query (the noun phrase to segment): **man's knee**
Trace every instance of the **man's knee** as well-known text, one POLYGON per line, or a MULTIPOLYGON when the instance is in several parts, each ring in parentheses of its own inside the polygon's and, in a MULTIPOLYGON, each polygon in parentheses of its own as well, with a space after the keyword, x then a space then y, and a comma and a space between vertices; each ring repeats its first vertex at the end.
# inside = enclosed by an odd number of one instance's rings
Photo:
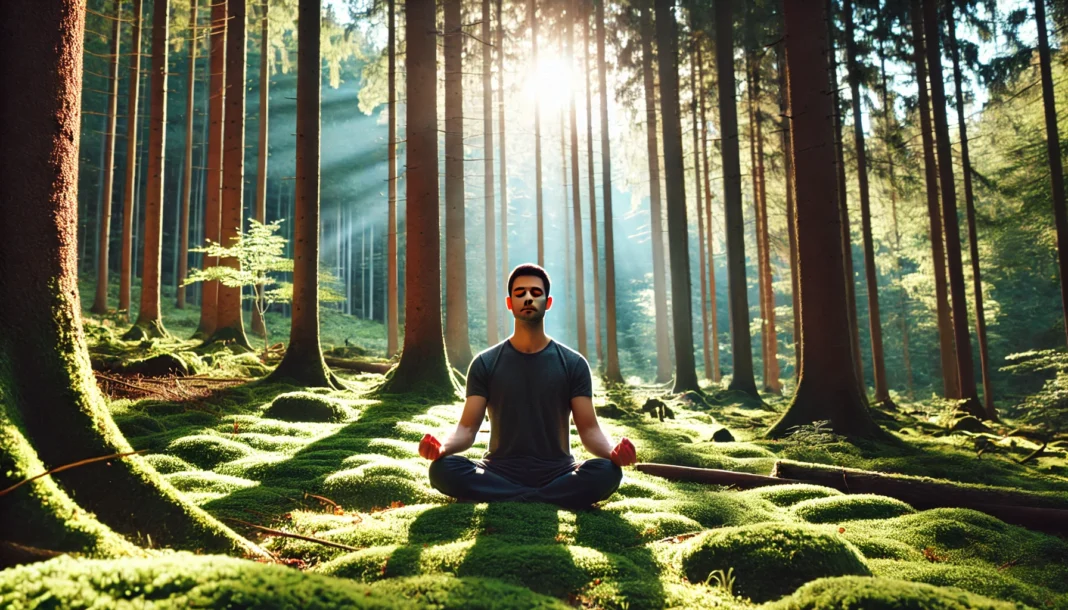
POLYGON ((454 489, 456 479, 458 474, 462 474, 464 470, 472 466, 471 461, 464 457, 455 455, 448 455, 431 462, 428 470, 428 474, 431 486, 441 492, 447 495, 454 489))
POLYGON ((602 498, 605 498, 614 493, 621 483, 623 473, 621 468, 610 460, 603 458, 593 458, 584 462, 581 467, 587 470, 592 474, 596 475, 598 489, 602 491, 602 498))

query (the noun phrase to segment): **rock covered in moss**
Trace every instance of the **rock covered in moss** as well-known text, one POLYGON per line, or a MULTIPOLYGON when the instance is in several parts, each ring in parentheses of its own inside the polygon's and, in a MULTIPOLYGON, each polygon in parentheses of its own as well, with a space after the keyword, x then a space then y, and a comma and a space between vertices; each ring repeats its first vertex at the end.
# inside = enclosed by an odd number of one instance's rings
POLYGON ((171 375, 180 376, 186 376, 190 374, 190 369, 186 362, 176 354, 168 353, 163 353, 151 357, 130 362, 123 367, 123 372, 151 377, 167 376, 171 375))
POLYGON ((986 433, 991 432, 991 429, 973 415, 969 415, 953 420, 948 428, 953 432, 963 431, 975 433, 986 433))
POLYGON ((819 579, 804 586, 789 597, 767 606, 768 610, 1008 610, 1019 608, 1016 604, 998 601, 972 594, 958 589, 935 587, 930 585, 890 579, 847 576, 847 577, 819 579))
POLYGON ((891 518, 916 512, 911 506, 897 499, 869 494, 856 494, 809 499, 799 503, 793 507, 793 513, 803 520, 812 523, 836 523, 844 521, 866 519, 882 519, 891 518))
POLYGON ((870 575, 870 571, 859 551, 843 538, 811 527, 777 523, 761 523, 755 525, 709 531, 691 540, 681 552, 682 569, 691 582, 704 582, 714 571, 721 570, 725 573, 732 569, 735 580, 734 593, 761 603, 792 592, 805 583, 823 577, 853 575, 870 575))
POLYGON ((270 418, 293 422, 342 422, 349 418, 351 413, 341 400, 308 392, 301 391, 282 394, 276 397, 265 411, 263 415, 270 418))
POLYGON ((735 438, 731 432, 726 428, 720 428, 713 433, 712 440, 715 442, 725 443, 728 442, 734 442, 735 438))
POLYGON ((252 449, 242 443, 218 436, 203 434, 178 438, 167 447, 167 452, 203 469, 211 469, 220 464, 246 457, 252 453, 252 449))

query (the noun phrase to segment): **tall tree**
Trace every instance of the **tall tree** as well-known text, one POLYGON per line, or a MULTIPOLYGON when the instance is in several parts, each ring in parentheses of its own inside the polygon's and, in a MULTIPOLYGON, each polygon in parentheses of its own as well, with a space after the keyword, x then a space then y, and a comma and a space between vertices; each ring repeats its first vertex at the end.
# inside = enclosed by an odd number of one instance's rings
POLYGON ((380 389, 384 393, 405 393, 410 392, 454 394, 454 385, 446 356, 442 330, 440 291, 440 241, 439 216, 436 41, 437 35, 435 0, 406 0, 406 43, 405 64, 407 99, 406 110, 407 154, 406 191, 406 222, 405 325, 404 344, 400 360, 380 389))
POLYGON ((272 374, 270 379, 294 381, 303 386, 338 388, 343 386, 326 367, 321 347, 319 325, 320 177, 321 40, 321 0, 300 0, 298 8, 297 38, 298 48, 297 81, 295 206, 294 221, 293 290, 290 340, 282 361, 272 374))
POLYGON ((984 412, 987 418, 993 420, 997 419, 997 413, 993 403, 993 394, 989 368, 989 356, 988 352, 980 266, 973 190, 971 177, 972 167, 970 161, 966 120, 964 110, 962 78, 953 3, 945 7, 953 64, 953 72, 956 94, 956 108, 958 120, 964 188, 974 295, 976 312, 976 328, 979 350, 984 400, 983 405, 984 412))
POLYGON ((587 148, 587 174, 592 262, 594 300, 595 340, 598 366, 603 366, 604 358, 602 335, 602 317, 601 292, 596 203, 596 177, 594 168, 593 127, 590 56, 590 30, 589 21, 591 16, 588 5, 583 15, 584 77, 585 85, 587 148))
MULTIPOLYGON (((77 262, 77 188, 85 3, 78 0, 60 0, 44 3, 33 0, 12 0, 0 3, 0 75, 5 85, 4 112, 0 114, 0 141, 20 144, 0 147, 0 183, 4 184, 4 204, 0 206, 0 327, 0 381, 6 410, 14 414, 45 468, 54 468, 92 457, 131 452, 94 383, 79 309, 77 262), (29 202, 33 205, 14 205, 10 202, 29 202)), ((218 552, 250 553, 265 559, 266 553, 237 535, 184 498, 138 455, 69 469, 50 476, 102 522, 130 538, 149 537, 158 545, 218 552)), ((17 525, 32 529, 33 522, 17 525)))
POLYGON ((655 16, 658 57, 660 96, 662 104, 666 194, 668 218, 669 252, 671 268, 672 317, 675 349, 675 381, 672 392, 700 391, 694 360, 693 347, 690 276, 684 165, 679 93, 678 58, 678 33, 673 0, 655 0, 655 16))
MULTIPOLYGON (((500 276, 503 288, 510 270, 508 255, 508 213, 507 168, 505 114, 504 50, 503 0, 496 0, 497 24, 496 38, 497 42, 498 92, 499 98, 498 107, 500 146, 500 158, 501 238, 501 250, 502 272, 500 276)), ((506 328, 504 308, 498 304, 495 309, 497 322, 498 335, 491 337, 489 343, 496 343, 507 333, 506 328)))
POLYGON ((104 174, 101 212, 99 217, 96 289, 94 302, 91 311, 97 314, 107 313, 111 211, 114 179, 114 158, 117 121, 118 88, 119 84, 119 58, 121 47, 122 0, 113 0, 114 6, 111 54, 110 84, 108 102, 108 114, 105 131, 105 155, 102 170, 104 174))
POLYGON ((131 299, 131 286, 133 245, 134 212, 136 193, 136 181, 139 98, 140 82, 141 32, 143 20, 143 0, 133 0, 132 46, 128 92, 126 147, 126 163, 123 210, 123 224, 120 269, 119 309, 128 317, 131 299))
POLYGON ((700 44, 694 25, 694 12, 692 2, 689 13, 691 35, 690 42, 690 78, 691 100, 690 106, 692 127, 692 146, 694 158, 694 187, 698 224, 698 246, 701 319, 701 332, 704 375, 706 379, 712 379, 712 367, 707 309, 708 284, 706 275, 705 238, 706 229, 704 205, 702 194, 701 147, 699 132, 704 131, 698 115, 698 101, 701 96, 697 83, 697 50, 700 44))
POLYGON ((492 74, 491 15, 490 0, 482 0, 481 30, 483 103, 484 163, 484 198, 485 214, 484 218, 486 306, 487 344, 492 346, 499 338, 498 324, 499 320, 496 260, 496 233, 495 201, 493 120, 494 116, 492 74))
POLYGON ((605 377, 608 382, 622 383, 623 379, 619 364, 617 341, 616 308, 616 281, 615 272, 611 169, 611 156, 608 116, 607 66, 605 58, 605 0, 594 0, 596 6, 598 79, 600 102, 600 118, 604 222, 605 244, 605 279, 607 347, 605 377))
POLYGON ((724 193, 724 214, 729 295, 733 372, 729 389, 742 391, 754 397, 758 397, 753 371, 752 354, 749 332, 749 310, 745 266, 744 222, 742 210, 739 140, 735 91, 732 2, 717 2, 715 6, 717 80, 719 101, 724 193))
MULTIPOLYGON (((257 221, 262 224, 266 223, 267 172, 269 147, 269 96, 270 84, 269 11, 268 0, 263 0, 260 11, 261 30, 260 41, 258 143, 255 216, 257 221)), ((252 332, 258 336, 266 337, 266 328, 260 313, 261 306, 257 305, 252 308, 252 332)), ((263 286, 257 285, 255 289, 255 297, 258 303, 263 299, 263 286)))
MULTIPOLYGON (((207 147, 207 160, 205 185, 204 240, 218 243, 220 239, 223 142, 225 127, 226 69, 226 42, 229 18, 227 1, 217 0, 211 3, 209 90, 208 115, 209 129, 207 147)), ((208 281, 203 283, 201 297, 201 315, 194 337, 206 340, 213 336, 217 323, 219 281, 208 281)), ((219 265, 218 258, 205 255, 201 264, 206 268, 219 265)))
MULTIPOLYGON (((535 178, 536 204, 536 227, 537 265, 544 267, 544 224, 542 178, 541 129, 540 102, 540 92, 536 91, 534 96, 535 178)), ((531 29, 532 57, 531 65, 536 76, 538 69, 538 31, 537 0, 529 0, 528 7, 528 17, 531 29)))
MULTIPOLYGON (((588 356, 585 302, 585 288, 581 202, 579 174, 579 159, 576 96, 574 91, 569 91, 569 110, 572 202, 575 233, 575 267, 576 271, 574 301, 576 305, 577 327, 577 348, 584 356, 588 356)), ((570 75, 574 69, 576 55, 575 51, 574 26, 579 15, 578 0, 571 0, 567 8, 566 22, 567 34, 567 59, 569 68, 567 78, 572 81, 570 75)))
POLYGON ((942 221, 938 195, 938 169, 935 157, 935 148, 927 83, 926 55, 923 28, 923 17, 920 0, 911 0, 910 10, 916 81, 922 85, 918 87, 918 101, 920 108, 921 132, 924 160, 927 205, 930 227, 929 231, 932 250, 932 259, 940 349, 940 358, 944 388, 944 397, 949 398, 959 398, 959 387, 952 322, 949 309, 942 221))
POLYGON ((399 347, 399 292, 397 216, 397 122, 396 99, 396 44, 395 0, 387 0, 388 18, 388 90, 388 135, 387 139, 388 173, 387 248, 387 293, 386 297, 387 323, 387 357, 391 358, 396 354, 399 347))
POLYGON ((800 334, 800 296, 799 275, 797 267, 797 260, 795 189, 791 151, 792 147, 788 116, 789 108, 789 100, 787 84, 787 69, 785 55, 785 45, 781 41, 776 47, 776 59, 778 76, 781 136, 780 143, 783 154, 783 171, 786 178, 785 193, 786 220, 790 262, 789 262, 791 289, 795 369, 794 373, 795 379, 799 374, 801 365, 800 334))
POLYGON ((1044 0, 1035 0, 1035 11, 1038 34, 1040 64, 1046 131, 1047 146, 1050 170, 1052 202, 1056 229, 1058 253, 1058 265, 1066 334, 1068 334, 1068 210, 1066 210, 1066 201, 1054 94, 1044 0))
POLYGON ((703 43, 705 37, 701 36, 697 44, 697 58, 698 80, 700 84, 699 99, 700 108, 701 154, 703 165, 706 235, 708 247, 708 287, 710 318, 709 340, 711 344, 712 371, 706 371, 706 377, 717 384, 721 379, 719 352, 717 301, 714 255, 715 251, 713 232, 712 197, 708 137, 708 124, 706 115, 703 43))
POLYGON ((860 84, 861 78, 857 52, 857 45, 852 0, 845 0, 844 14, 848 77, 850 89, 859 187, 867 294, 874 381, 875 385, 874 401, 878 403, 884 403, 890 400, 882 342, 882 333, 878 294, 878 278, 872 232, 866 144, 861 112, 860 84))
POLYGON ((186 301, 186 287, 184 283, 188 270, 189 225, 193 170, 194 98, 195 89, 197 52, 199 45, 199 36, 197 20, 198 10, 198 0, 191 0, 189 27, 190 36, 189 65, 187 72, 186 127, 186 141, 180 221, 178 262, 178 270, 176 278, 176 309, 184 309, 186 301))
POLYGON ((670 349, 668 328, 669 312, 667 302, 667 282, 665 267, 663 214, 661 206, 660 175, 660 155, 658 142, 653 44, 654 33, 651 12, 652 0, 641 0, 640 31, 642 51, 642 67, 646 122, 647 160, 648 164, 653 266, 656 345, 657 349, 657 368, 656 381, 661 384, 671 379, 673 369, 670 349))
POLYGON ((977 399, 967 313, 967 308, 958 223, 952 151, 949 135, 939 38, 939 25, 936 0, 923 0, 926 53, 931 86, 931 96, 939 170, 939 177, 951 300, 959 393, 960 398, 964 400, 963 410, 980 417, 985 415, 977 399))
POLYGON ((445 192, 446 272, 445 342, 450 364, 465 370, 471 359, 468 324, 465 215, 463 98, 462 71, 463 34, 461 20, 461 0, 444 0, 445 116, 445 192))
POLYGON ((844 252, 841 246, 834 152, 833 99, 825 89, 827 83, 825 58, 829 48, 824 12, 812 9, 808 0, 785 0, 787 80, 789 91, 793 164, 796 193, 796 219, 801 293, 802 367, 796 392, 789 408, 767 434, 773 437, 783 437, 792 427, 828 419, 836 433, 851 436, 878 436, 880 431, 872 419, 854 371, 844 277, 844 252))

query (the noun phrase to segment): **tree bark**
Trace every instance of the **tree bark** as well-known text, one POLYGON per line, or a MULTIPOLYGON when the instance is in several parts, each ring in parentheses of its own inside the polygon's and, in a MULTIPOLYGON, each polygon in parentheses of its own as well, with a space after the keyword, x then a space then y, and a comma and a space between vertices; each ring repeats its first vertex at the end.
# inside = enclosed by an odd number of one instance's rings
POLYGON ((197 51, 199 46, 197 17, 198 13, 198 0, 191 0, 189 28, 190 36, 189 67, 187 73, 186 128, 186 145, 179 233, 178 268, 176 280, 176 309, 184 309, 186 302, 186 288, 184 284, 188 269, 189 221, 192 193, 194 121, 195 107, 194 103, 197 51))
MULTIPOLYGON (((496 35, 497 45, 498 85, 499 103, 498 107, 500 146, 500 161, 501 237, 501 288, 505 289, 510 268, 508 254, 508 198, 505 114, 506 105, 505 98, 504 69, 504 30, 502 10, 503 0, 496 0, 497 18, 497 31, 496 35)), ((497 319, 498 335, 491 337, 489 342, 493 344, 501 340, 504 335, 508 334, 504 309, 498 302, 494 314, 497 319)))
POLYGON ((799 375, 801 366, 800 333, 800 294, 796 232, 795 186, 794 182, 792 158, 792 145, 789 124, 789 93, 787 85, 787 70, 784 44, 778 44, 775 49, 778 66, 778 77, 780 112, 781 142, 785 183, 787 230, 790 259, 789 263, 791 286, 794 352, 794 376, 796 381, 799 375))
POLYGON ((663 213, 661 205, 660 158, 657 131, 656 99, 652 44, 654 35, 651 13, 652 0, 642 0, 640 22, 642 53, 642 67, 645 104, 651 223, 653 266, 657 372, 656 383, 665 383, 671 379, 673 371, 668 324, 670 314, 667 303, 667 280, 665 270, 663 213))
MULTIPOLYGON (((211 5, 208 121, 210 125, 207 146, 206 187, 204 229, 204 241, 220 243, 222 170, 225 123, 226 73, 226 41, 229 20, 227 2, 223 0, 214 0, 211 5)), ((206 340, 213 336, 218 323, 218 281, 203 282, 201 297, 201 312, 198 328, 192 337, 206 340)), ((205 255, 201 258, 203 269, 219 265, 219 258, 205 255)))
POLYGON ((928 213, 930 224, 930 238, 932 246, 932 258, 940 347, 940 357, 944 386, 944 397, 949 398, 959 398, 959 385, 952 323, 948 302, 942 220, 938 197, 938 169, 935 157, 935 147, 930 112, 930 102, 927 90, 927 74, 923 28, 923 17, 919 0, 912 0, 910 6, 916 80, 923 85, 918 88, 918 101, 920 109, 928 213))
POLYGON ((765 366, 766 376, 764 381, 766 390, 775 394, 781 394, 782 388, 779 380, 780 370, 777 358, 778 345, 775 310, 775 297, 772 282, 771 251, 768 224, 768 215, 761 113, 759 108, 761 87, 760 82, 761 61, 758 61, 754 67, 752 76, 754 97, 753 126, 756 136, 756 167, 759 190, 759 213, 757 217, 759 224, 759 240, 762 244, 763 258, 760 275, 766 301, 763 328, 767 348, 765 366))
MULTIPOLYGON (((536 222, 537 265, 544 267, 544 224, 542 178, 541 127, 540 104, 540 92, 535 92, 534 100, 535 154, 536 222)), ((532 57, 532 64, 535 76, 538 70, 538 33, 537 0, 529 0, 528 7, 528 17, 531 29, 532 57)))
POLYGON ((141 38, 141 31, 143 20, 143 0, 133 0, 133 16, 130 76, 128 90, 126 160, 123 213, 122 221, 123 225, 120 268, 119 309, 128 319, 131 300, 131 280, 133 265, 133 244, 134 210, 136 194, 137 148, 140 80, 141 38))
POLYGON ((388 0, 387 6, 388 14, 388 139, 387 147, 388 163, 387 255, 387 293, 386 297, 387 323, 387 357, 391 358, 397 353, 399 346, 399 299, 397 213, 397 123, 396 100, 396 46, 395 0, 388 0))
POLYGON ((759 398, 753 373, 752 350, 749 332, 749 311, 745 265, 744 222, 742 211, 741 178, 733 53, 733 22, 731 2, 716 2, 716 62, 717 66, 724 190, 724 218, 725 222, 733 371, 728 389, 742 391, 755 398, 759 398))
POLYGON ((882 333, 878 294, 878 278, 872 233, 866 145, 861 113, 860 86, 860 78, 857 54, 852 0, 846 0, 845 7, 847 66, 850 87, 861 210, 862 232, 869 313, 869 327, 871 343, 874 383, 875 387, 874 398, 875 403, 884 403, 890 400, 882 341, 882 333))
MULTIPOLYGON (((85 3, 71 0, 42 3, 32 0, 11 0, 0 4, 0 55, 6 59, 0 68, 0 78, 8 86, 0 119, 0 141, 20 145, 0 147, 0 181, 5 188, 0 213, 0 335, 0 353, 6 354, 0 372, 6 406, 17 412, 21 428, 47 469, 95 457, 132 451, 115 424, 93 380, 80 314, 77 278, 77 185, 85 3)), ((266 554, 188 502, 139 456, 76 467, 51 476, 86 510, 117 531, 130 537, 150 536, 156 544, 208 551, 266 554)))
POLYGON ((756 265, 759 308, 762 378, 765 382, 765 391, 767 391, 768 369, 768 347, 766 323, 768 298, 765 292, 766 287, 763 270, 764 254, 764 243, 760 229, 761 223, 760 191, 761 186, 758 181, 756 136, 754 128, 755 121, 751 57, 755 52, 748 44, 743 52, 745 56, 746 91, 747 101, 746 106, 748 118, 748 133, 750 160, 750 171, 754 226, 754 236, 757 252, 757 260, 756 265))
POLYGON ((481 31, 483 95, 484 169, 484 197, 485 283, 486 304, 485 309, 487 329, 487 345, 494 345, 499 339, 498 321, 499 313, 496 261, 496 234, 495 200, 493 120, 494 116, 492 75, 491 16, 490 0, 482 0, 481 31))
POLYGON ((833 97, 827 95, 826 58, 829 48, 826 14, 812 10, 807 0, 784 0, 787 77, 789 90, 793 167, 796 192, 796 223, 801 291, 802 367, 796 392, 789 408, 767 433, 771 437, 783 437, 794 427, 828 419, 836 433, 856 437, 878 437, 882 433, 872 419, 853 366, 844 275, 844 252, 841 247, 834 153, 833 97))
MULTIPOLYGON (((260 223, 266 223, 267 172, 268 168, 269 136, 269 94, 270 86, 269 11, 268 0, 263 0, 261 7, 260 64, 258 135, 258 149, 256 183, 256 201, 255 218, 260 223)), ((260 313, 264 287, 258 284, 255 288, 255 304, 252 308, 252 332, 261 337, 267 337, 267 330, 260 313)))
POLYGON ((712 215, 712 195, 708 146, 708 134, 706 113, 704 68, 702 36, 697 45, 697 58, 698 80, 700 84, 699 94, 701 134, 701 157, 703 161, 703 176, 704 180, 706 237, 708 246, 708 286, 710 318, 711 326, 709 333, 711 348, 712 371, 710 379, 718 384, 721 379, 719 352, 718 325, 716 283, 714 257, 715 251, 714 245, 712 215))
MULTIPOLYGON (((585 284, 580 184, 579 175, 579 159, 576 99, 574 91, 569 92, 569 109, 572 203, 575 246, 575 288, 574 301, 576 305, 577 327, 577 349, 584 356, 589 357, 587 338, 585 301, 585 284)), ((569 66, 568 77, 571 82, 576 56, 574 34, 574 26, 579 14, 578 0, 571 0, 568 6, 567 17, 567 44, 568 48, 566 60, 569 66)))
POLYGON ((436 31, 434 0, 406 0, 406 42, 405 66, 407 95, 406 114, 407 136, 406 213, 405 332, 403 349, 400 360, 392 375, 379 389, 384 393, 421 393, 425 395, 456 395, 446 356, 442 330, 440 292, 440 248, 438 166, 436 31))
POLYGON ((468 331, 465 212, 464 157, 463 141, 464 133, 462 70, 463 33, 461 23, 461 0, 444 0, 445 116, 445 192, 446 272, 445 342, 450 365, 465 371, 472 358, 468 331))
MULTIPOLYGON (((573 301, 572 267, 573 261, 571 254, 573 240, 571 234, 571 220, 569 216, 573 207, 573 202, 569 203, 568 192, 568 165, 566 139, 567 135, 564 118, 564 108, 562 105, 558 114, 559 123, 561 170, 561 194, 562 206, 561 217, 564 230, 564 251, 563 262, 564 274, 563 293, 568 296, 569 301, 573 301)), ((577 340, 576 329, 578 318, 567 314, 566 319, 566 342, 570 343, 577 340)))
POLYGON ((701 144, 699 132, 703 132, 703 124, 698 117, 698 101, 701 96, 697 83, 697 49, 700 43, 694 28, 692 4, 691 6, 690 19, 691 41, 690 58, 691 120, 693 128, 692 135, 692 144, 694 159, 694 187, 697 215, 699 250, 698 248, 700 292, 702 352, 705 378, 712 380, 712 366, 707 308, 708 300, 708 284, 706 272, 706 258, 705 239, 706 227, 704 209, 704 202, 702 197, 701 144))
POLYGON ((927 62, 931 83, 931 95, 940 178, 942 214, 945 229, 946 251, 950 284, 950 291, 957 364, 959 395, 965 402, 961 409, 979 417, 986 416, 977 398, 967 318, 967 304, 962 265, 952 153, 949 137, 939 38, 939 28, 936 0, 923 0, 927 62))
POLYGON ((99 216, 97 270, 95 298, 91 311, 97 314, 107 314, 109 262, 111 211, 113 198, 115 141, 116 137, 119 76, 119 58, 121 47, 122 0, 113 0, 115 9, 113 19, 112 51, 108 105, 108 114, 105 131, 105 156, 103 165, 104 181, 101 212, 99 216))
POLYGON ((1060 145, 1051 68, 1051 62, 1046 23, 1044 0, 1035 0, 1036 25, 1038 30, 1040 63, 1046 130, 1047 147, 1049 160, 1053 211, 1057 237, 1058 263, 1062 301, 1065 323, 1065 332, 1068 333, 1068 210, 1066 210, 1063 170, 1061 162, 1060 145))
POLYGON ((600 118, 603 198, 605 246, 605 280, 607 349, 605 375, 606 380, 611 383, 623 383, 623 378, 620 369, 617 342, 616 306, 616 281, 615 272, 611 169, 611 154, 608 121, 607 67, 605 57, 605 25, 604 8, 605 0, 595 0, 596 7, 598 80, 600 100, 600 118))
POLYGON ((949 40, 952 48, 953 62, 953 73, 956 92, 956 107, 960 137, 961 155, 972 274, 976 313, 976 328, 979 351, 983 390, 983 408, 986 418, 993 420, 999 419, 993 401, 993 394, 989 368, 989 356, 988 352, 979 255, 973 190, 972 186, 968 136, 964 108, 962 85, 962 77, 952 4, 946 7, 948 19, 949 40))
POLYGON ((591 240, 594 303, 595 339, 598 367, 603 369, 604 357, 604 349, 602 337, 602 320, 601 289, 597 225, 595 171, 594 166, 592 97, 591 90, 590 45, 590 14, 588 6, 583 15, 583 33, 585 86, 588 177, 588 192, 591 240))

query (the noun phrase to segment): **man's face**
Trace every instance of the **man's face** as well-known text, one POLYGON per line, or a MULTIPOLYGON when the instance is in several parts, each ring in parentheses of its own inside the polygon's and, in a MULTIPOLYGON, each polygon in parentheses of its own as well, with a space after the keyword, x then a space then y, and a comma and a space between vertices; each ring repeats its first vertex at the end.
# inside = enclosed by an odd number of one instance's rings
POLYGON ((520 276, 515 278, 510 295, 506 299, 506 304, 517 320, 534 323, 542 320, 547 310, 551 308, 552 297, 545 294, 544 282, 539 276, 520 276))

